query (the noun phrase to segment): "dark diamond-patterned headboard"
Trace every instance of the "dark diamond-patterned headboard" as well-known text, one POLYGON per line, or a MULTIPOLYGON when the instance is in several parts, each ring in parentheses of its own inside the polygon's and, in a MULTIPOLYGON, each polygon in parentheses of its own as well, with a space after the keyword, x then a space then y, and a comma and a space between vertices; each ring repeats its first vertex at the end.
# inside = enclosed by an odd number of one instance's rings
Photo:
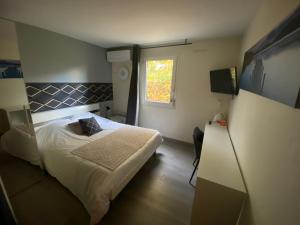
POLYGON ((106 101, 112 100, 113 96, 112 83, 26 83, 26 87, 30 108, 32 113, 53 110, 75 106, 91 104, 106 101))

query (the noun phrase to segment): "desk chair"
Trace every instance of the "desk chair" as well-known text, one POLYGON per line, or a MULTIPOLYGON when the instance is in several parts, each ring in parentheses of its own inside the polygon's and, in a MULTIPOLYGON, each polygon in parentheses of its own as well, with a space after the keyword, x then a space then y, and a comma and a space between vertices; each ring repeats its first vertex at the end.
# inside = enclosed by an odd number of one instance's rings
POLYGON ((204 132, 199 129, 199 127, 195 127, 193 133, 193 137, 195 153, 195 159, 193 163, 194 167, 194 169, 189 181, 190 185, 192 180, 196 170, 197 170, 200 160, 202 145, 204 136, 204 132))

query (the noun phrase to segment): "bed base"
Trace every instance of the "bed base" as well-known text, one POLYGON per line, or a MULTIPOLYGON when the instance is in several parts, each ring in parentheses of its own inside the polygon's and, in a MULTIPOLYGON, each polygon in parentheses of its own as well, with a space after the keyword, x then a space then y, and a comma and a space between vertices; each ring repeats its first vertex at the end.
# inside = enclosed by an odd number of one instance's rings
POLYGON ((145 159, 140 162, 138 167, 128 173, 127 175, 119 186, 112 190, 111 199, 111 203, 119 194, 133 178, 140 170, 152 156, 154 157, 156 156, 156 152, 157 148, 154 148, 156 149, 145 157, 145 159))

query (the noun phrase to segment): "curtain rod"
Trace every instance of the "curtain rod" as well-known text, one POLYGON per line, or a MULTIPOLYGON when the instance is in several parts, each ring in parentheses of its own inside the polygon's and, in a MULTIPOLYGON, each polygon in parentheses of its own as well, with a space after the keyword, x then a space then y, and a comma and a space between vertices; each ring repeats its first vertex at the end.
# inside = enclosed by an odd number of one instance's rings
POLYGON ((172 44, 161 45, 153 46, 149 46, 141 47, 141 49, 146 49, 157 48, 170 47, 179 46, 190 45, 193 43, 189 42, 188 43, 188 39, 186 39, 185 38, 184 43, 172 44))

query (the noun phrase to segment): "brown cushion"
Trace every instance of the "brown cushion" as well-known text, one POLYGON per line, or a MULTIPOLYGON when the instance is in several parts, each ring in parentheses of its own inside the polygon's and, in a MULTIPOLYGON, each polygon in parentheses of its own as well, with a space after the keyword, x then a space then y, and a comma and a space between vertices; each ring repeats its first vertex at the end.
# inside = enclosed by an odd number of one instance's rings
POLYGON ((76 122, 75 122, 68 124, 69 129, 74 133, 78 135, 83 135, 83 133, 80 125, 78 121, 76 122))
POLYGON ((90 117, 92 118, 80 119, 79 118, 79 123, 81 127, 82 133, 88 136, 90 136, 99 132, 103 130, 102 129, 94 117, 90 117))

